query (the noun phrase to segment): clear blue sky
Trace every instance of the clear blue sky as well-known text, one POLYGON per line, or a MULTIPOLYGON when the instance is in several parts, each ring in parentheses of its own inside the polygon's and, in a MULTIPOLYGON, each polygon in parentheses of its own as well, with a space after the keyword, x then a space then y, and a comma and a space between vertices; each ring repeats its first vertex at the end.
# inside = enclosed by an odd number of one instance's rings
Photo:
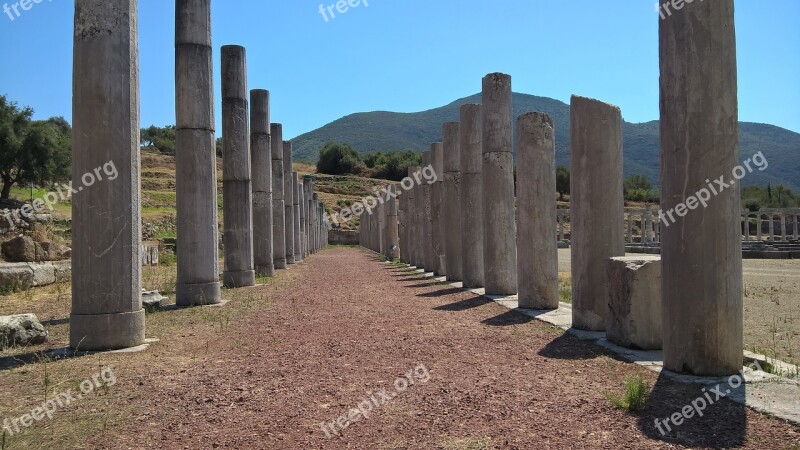
MULTIPOLYGON (((555 98, 567 102, 572 93, 594 97, 620 106, 627 121, 640 122, 658 119, 658 17, 652 0, 621 1, 551 0, 369 0, 369 7, 359 6, 326 22, 318 10, 321 0, 214 0, 212 17, 215 54, 217 108, 219 112, 219 46, 226 44, 244 45, 248 51, 249 87, 270 89, 272 96, 272 121, 284 123, 285 136, 294 137, 353 112, 380 110, 414 112, 437 107, 479 91, 483 75, 496 71, 511 73, 514 91, 555 98)), ((740 120, 771 123, 800 133, 800 0, 736 0, 736 20, 738 47, 740 120)), ((44 0, 12 21, 0 9, 0 93, 35 109, 37 118, 71 114, 71 63, 73 0, 44 0)), ((140 0, 139 5, 141 101, 142 126, 174 124, 174 2, 167 0, 140 0)), ((0 0, 10 5, 19 0, 0 0)))

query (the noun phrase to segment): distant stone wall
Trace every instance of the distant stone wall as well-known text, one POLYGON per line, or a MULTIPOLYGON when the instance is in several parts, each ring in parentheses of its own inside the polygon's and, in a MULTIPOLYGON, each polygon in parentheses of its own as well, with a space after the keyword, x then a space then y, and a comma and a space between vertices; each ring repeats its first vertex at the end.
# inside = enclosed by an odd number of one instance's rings
POLYGON ((357 231, 343 230, 338 230, 334 229, 329 231, 329 245, 359 245, 359 237, 357 231))

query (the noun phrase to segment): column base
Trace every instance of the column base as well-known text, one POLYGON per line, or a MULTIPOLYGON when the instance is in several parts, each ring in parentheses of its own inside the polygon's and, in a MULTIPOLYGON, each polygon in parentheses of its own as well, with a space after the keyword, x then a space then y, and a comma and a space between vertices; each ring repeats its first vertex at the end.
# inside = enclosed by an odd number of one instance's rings
POLYGON ((286 260, 287 264, 292 265, 296 264, 296 262, 294 256, 287 256, 286 260))
POLYGON ((276 259, 274 262, 274 268, 279 270, 282 269, 286 269, 287 267, 287 263, 286 259, 276 259))
POLYGON ((145 311, 142 309, 138 311, 121 313, 84 315, 70 314, 70 348, 79 351, 93 351, 116 350, 138 346, 145 343, 145 311))
POLYGON ((223 285, 227 288, 235 288, 246 287, 255 285, 255 271, 253 270, 246 271, 224 272, 223 275, 223 285))
POLYGON ((275 274, 275 269, 273 264, 264 266, 256 265, 255 268, 255 272, 257 276, 266 277, 273 277, 275 274))
POLYGON ((212 305, 222 303, 220 282, 213 282, 211 283, 199 283, 195 284, 183 283, 176 284, 176 303, 178 307, 186 307, 212 305))

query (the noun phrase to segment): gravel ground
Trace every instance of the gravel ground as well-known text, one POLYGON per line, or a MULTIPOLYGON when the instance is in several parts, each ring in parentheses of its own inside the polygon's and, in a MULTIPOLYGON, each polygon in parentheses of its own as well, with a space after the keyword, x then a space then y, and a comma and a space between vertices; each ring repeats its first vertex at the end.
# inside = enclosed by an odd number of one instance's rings
POLYGON ((677 384, 636 366, 619 361, 601 349, 473 295, 409 275, 402 269, 378 262, 372 255, 358 248, 332 248, 292 269, 297 280, 282 287, 253 288, 246 293, 256 295, 266 289, 275 300, 252 311, 242 322, 227 324, 226 342, 196 350, 208 336, 196 336, 188 330, 177 332, 146 352, 129 356, 124 368, 124 395, 111 398, 109 407, 131 409, 130 420, 89 442, 90 448, 238 448, 289 449, 340 448, 366 449, 601 448, 670 448, 693 447, 792 448, 800 443, 800 428, 764 416, 723 399, 662 437, 653 424, 655 419, 668 417, 704 394, 696 387, 677 384), (621 393, 624 378, 640 373, 654 389, 647 407, 637 415, 611 407, 604 393, 621 393), (360 405, 369 417, 353 415, 345 430, 348 411, 360 405))

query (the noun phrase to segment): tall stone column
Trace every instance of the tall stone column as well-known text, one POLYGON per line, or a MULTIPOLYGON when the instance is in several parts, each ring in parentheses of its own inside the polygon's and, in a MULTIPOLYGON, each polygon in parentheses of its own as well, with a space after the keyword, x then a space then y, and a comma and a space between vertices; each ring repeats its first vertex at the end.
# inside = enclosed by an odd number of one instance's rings
POLYGON ((246 59, 245 49, 240 46, 222 46, 222 103, 223 125, 223 184, 224 218, 224 263, 223 282, 226 287, 238 287, 251 286, 255 284, 253 245, 251 167, 249 140, 246 59))
POLYGON ((272 167, 269 107, 269 92, 265 90, 251 90, 251 148, 253 203, 253 233, 254 269, 258 275, 270 277, 275 275, 273 257, 272 167))
POLYGON ((313 192, 313 176, 309 175, 306 175, 303 180, 303 186, 305 197, 306 219, 306 252, 309 257, 313 252, 312 240, 313 216, 312 204, 313 200, 312 194, 313 192))
POLYGON ((512 295, 517 293, 517 277, 516 230, 514 206, 514 193, 512 139, 512 101, 511 76, 493 72, 482 79, 482 140, 483 154, 482 171, 483 189, 484 251, 485 289, 487 295, 512 295))
POLYGON ((775 219, 774 215, 771 212, 769 215, 768 213, 769 223, 769 232, 770 236, 769 240, 772 242, 776 241, 775 236, 775 229, 774 225, 775 219))
POLYGON ((300 211, 300 258, 305 259, 309 256, 306 253, 306 242, 305 238, 306 234, 306 201, 305 197, 306 193, 303 184, 303 180, 298 177, 297 183, 298 197, 298 207, 300 211))
POLYGON ((800 234, 800 230, 798 227, 800 216, 796 215, 794 217, 794 239, 797 241, 799 239, 798 235, 800 234))
POLYGON ((431 145, 432 166, 436 175, 436 181, 430 185, 431 193, 431 212, 430 216, 431 226, 431 244, 434 257, 434 265, 432 269, 435 274, 443 277, 446 273, 446 262, 444 238, 445 233, 450 230, 445 230, 443 220, 444 198, 444 152, 442 143, 435 143, 431 145))
POLYGON ((284 195, 285 183, 283 159, 284 151, 282 137, 282 124, 273 123, 270 128, 271 132, 272 180, 273 216, 272 220, 273 228, 273 261, 275 269, 287 269, 286 252, 286 234, 285 201, 284 195))
POLYGON ((749 218, 749 213, 746 209, 743 214, 743 229, 745 243, 750 241, 749 218))
MULTIPOLYGON (((573 328, 584 330, 605 331, 609 289, 605 262, 611 257, 624 256, 624 199, 622 181, 623 177, 622 124, 621 112, 618 107, 583 97, 573 96, 571 102, 570 124, 571 140, 571 210, 571 260, 572 272, 573 328)), ((642 226, 642 243, 645 243, 646 229, 644 220, 642 226)))
POLYGON ((318 252, 320 249, 319 241, 320 243, 320 221, 321 217, 320 212, 320 207, 318 195, 317 193, 313 193, 312 196, 313 200, 314 216, 314 253, 318 252))
POLYGON ((175 81, 176 99, 176 144, 177 244, 177 269, 176 302, 179 307, 220 303, 221 297, 219 278, 219 226, 217 205, 216 160, 212 49, 211 45, 210 0, 177 0, 175 41, 176 63, 175 81))
POLYGON ((627 242, 631 243, 632 244, 634 243, 633 236, 633 220, 634 222, 633 216, 633 211, 630 211, 628 215, 627 222, 627 242))
MULTIPOLYGON (((402 262, 407 262, 407 241, 405 236, 407 227, 406 218, 406 195, 401 195, 397 198, 398 208, 398 238, 399 251, 398 256, 402 262)), ((399 189, 395 189, 396 192, 399 189)))
MULTIPOLYGON (((386 204, 387 206, 387 225, 386 230, 387 240, 386 244, 388 251, 387 255, 391 261, 399 257, 399 236, 398 203, 398 199, 392 195, 389 195, 389 199, 386 204)), ((389 194, 397 194, 397 186, 389 185, 389 194)))
MULTIPOLYGON (((422 183, 419 183, 414 187, 417 192, 416 199, 416 208, 415 219, 417 222, 415 242, 417 261, 415 265, 419 268, 423 268, 427 270, 425 263, 426 256, 425 251, 425 244, 426 240, 425 235, 425 222, 427 218, 425 214, 425 196, 422 183)), ((416 167, 415 179, 422 179, 422 174, 421 167, 416 167)))
POLYGON ((447 281, 458 282, 463 280, 462 236, 461 209, 461 167, 460 144, 460 126, 458 122, 448 122, 443 125, 442 134, 442 143, 444 151, 444 159, 443 164, 444 176, 443 233, 445 244, 445 253, 447 273, 447 281))
POLYGON ((756 217, 757 221, 757 240, 760 244, 763 240, 763 217, 761 213, 759 212, 756 217))
POLYGON ((140 263, 141 233, 140 205, 139 112, 137 2, 133 0, 77 0, 75 4, 74 25, 73 76, 72 184, 81 191, 73 196, 72 309, 70 319, 70 348, 81 350, 103 350, 133 347, 145 343, 145 314, 141 304, 140 263), (119 174, 116 179, 101 181, 97 185, 84 187, 84 175, 112 164, 119 174))
MULTIPOLYGON (((416 185, 413 183, 411 189, 408 189, 404 195, 406 198, 406 204, 407 230, 406 236, 407 246, 407 263, 416 267, 417 261, 416 247, 417 225, 417 199, 416 201, 417 192, 416 185)), ((414 174, 419 166, 412 166, 408 168, 408 179, 413 180, 414 174)))
MULTIPOLYGON (((423 230, 424 262, 425 270, 431 272, 435 272, 435 266, 437 266, 438 256, 434 253, 432 233, 433 224, 431 219, 432 215, 432 186, 423 180, 421 183, 421 191, 424 197, 423 224, 423 230)), ((433 166, 433 154, 430 150, 423 153, 423 167, 433 166)))
POLYGON ((779 213, 780 218, 781 230, 781 241, 787 241, 788 239, 786 227, 786 218, 785 214, 781 213, 780 215, 779 213))
POLYGON ((299 192, 299 180, 297 172, 292 172, 291 177, 293 189, 293 210, 294 232, 294 240, 293 244, 295 261, 299 263, 302 259, 302 253, 300 247, 301 239, 300 235, 301 231, 300 214, 300 208, 299 203, 300 199, 299 192))
POLYGON ((557 309, 559 305, 557 234, 555 140, 553 123, 549 116, 543 113, 534 112, 519 116, 517 123, 517 198, 518 230, 517 241, 519 293, 519 307, 533 309, 557 309))
MULTIPOLYGON (((684 204, 687 193, 706 188, 706 180, 729 172, 739 164, 736 48, 733 0, 720 0, 712 2, 696 2, 670 18, 659 22, 660 61, 661 159, 662 208, 666 211, 684 204)), ((736 222, 740 206, 740 189, 738 183, 718 193, 702 210, 681 210, 685 215, 676 214, 676 222, 662 230, 662 294, 664 365, 669 370, 707 376, 721 376, 739 373, 743 365, 743 316, 741 243, 736 222)))
POLYGON ((287 264, 295 264, 294 244, 295 222, 293 203, 294 191, 294 185, 292 181, 292 169, 293 165, 292 154, 292 144, 288 141, 283 141, 283 148, 284 189, 285 211, 285 224, 286 256, 287 264))
POLYGON ((462 280, 465 288, 479 288, 484 286, 484 245, 482 175, 482 126, 481 105, 475 104, 467 104, 460 108, 459 146, 460 150, 461 192, 461 214, 460 221, 462 229, 461 237, 462 241, 462 280))

